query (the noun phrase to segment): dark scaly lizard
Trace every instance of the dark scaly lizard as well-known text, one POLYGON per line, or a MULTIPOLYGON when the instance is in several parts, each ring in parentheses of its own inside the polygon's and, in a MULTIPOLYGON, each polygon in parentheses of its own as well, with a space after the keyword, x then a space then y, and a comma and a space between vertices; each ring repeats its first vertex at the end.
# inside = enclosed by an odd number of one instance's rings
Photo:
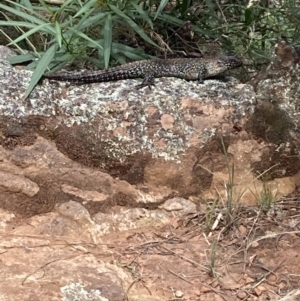
POLYGON ((183 58, 167 59, 147 60, 137 61, 111 68, 106 70, 92 71, 83 73, 63 74, 46 74, 42 77, 60 81, 68 81, 79 84, 114 81, 124 79, 143 78, 143 82, 136 88, 141 88, 147 86, 151 89, 154 84, 154 79, 164 77, 174 77, 189 80, 198 80, 199 83, 203 83, 203 80, 210 77, 216 76, 228 70, 240 67, 243 64, 241 60, 233 56, 225 56, 217 58, 183 58))

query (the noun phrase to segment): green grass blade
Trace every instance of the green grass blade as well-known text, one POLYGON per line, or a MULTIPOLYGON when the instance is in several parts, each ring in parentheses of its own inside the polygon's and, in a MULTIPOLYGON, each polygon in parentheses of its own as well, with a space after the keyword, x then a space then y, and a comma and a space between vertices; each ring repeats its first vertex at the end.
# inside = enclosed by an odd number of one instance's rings
POLYGON ((10 64, 15 65, 13 64, 18 64, 34 60, 35 58, 36 60, 36 56, 31 53, 28 53, 24 54, 13 56, 6 59, 8 60, 10 64))
MULTIPOLYGON (((93 15, 91 16, 95 15, 94 13, 94 9, 90 9, 90 10, 85 13, 85 14, 80 16, 78 24, 76 25, 76 29, 82 32, 83 28, 87 27, 89 27, 84 25, 92 18, 89 16, 93 15)), ((99 18, 95 19, 93 23, 89 23, 92 27, 97 26, 99 26, 99 18)), ((96 15, 98 15, 97 13, 96 15)))
POLYGON ((60 71, 65 65, 70 64, 73 62, 74 58, 72 56, 69 60, 65 60, 60 62, 56 62, 50 63, 49 68, 50 70, 51 68, 51 73, 53 73, 57 71, 60 71))
POLYGON ((133 20, 115 6, 110 4, 111 5, 108 5, 110 9, 116 13, 119 16, 126 22, 127 22, 130 27, 147 42, 150 44, 155 46, 159 48, 159 46, 147 36, 143 29, 138 26, 133 20))
POLYGON ((168 4, 169 0, 161 0, 160 4, 158 8, 154 17, 154 20, 158 17, 166 5, 168 4))
MULTIPOLYGON (((58 52, 56 52, 55 56, 51 62, 48 66, 47 70, 51 70, 51 72, 58 70, 63 67, 58 67, 62 65, 71 64, 74 60, 74 56, 71 54, 67 53, 63 55, 59 56, 58 52)), ((36 69, 36 68, 39 63, 38 59, 33 61, 28 65, 26 67, 27 70, 32 70, 36 69)))
POLYGON ((55 28, 57 41, 60 48, 62 45, 62 39, 61 28, 59 22, 56 21, 55 24, 55 28))
POLYGON ((25 95, 25 99, 29 96, 32 91, 41 78, 47 68, 55 55, 58 45, 56 44, 54 44, 45 52, 39 61, 37 66, 33 74, 25 95))
POLYGON ((182 26, 182 25, 184 22, 184 21, 170 15, 166 14, 162 14, 158 16, 158 19, 168 23, 171 25, 182 26))
POLYGON ((109 64, 110 57, 111 53, 112 39, 112 19, 111 14, 109 14, 106 19, 103 30, 104 40, 104 60, 105 68, 108 68, 109 64))
POLYGON ((186 13, 190 5, 191 0, 183 0, 181 4, 181 9, 180 7, 181 12, 181 16, 184 16, 186 13))
POLYGON ((69 30, 86 40, 96 47, 102 49, 103 49, 103 46, 98 43, 94 40, 89 37, 85 34, 73 28, 69 28, 69 30))
POLYGON ((52 16, 53 16, 53 11, 51 10, 51 6, 47 5, 47 3, 43 0, 39 0, 39 2, 46 11, 52 16))
MULTIPOLYGON (((33 16, 13 8, 0 3, 0 9, 2 9, 11 13, 24 19, 36 24, 42 24, 46 23, 44 21, 33 16)), ((26 9, 25 6, 24 8, 26 9)), ((17 5, 16 3, 15 5, 17 5)))
POLYGON ((0 26, 14 26, 18 27, 17 26, 21 27, 34 28, 36 27, 36 24, 20 21, 0 21, 0 26))
MULTIPOLYGON (((21 5, 23 4, 18 3, 15 1, 5 0, 1 0, 7 2, 11 4, 9 7, 13 6, 18 8, 19 10, 17 11, 26 11, 31 17, 31 15, 35 15, 38 20, 44 20, 44 22, 48 22, 48 19, 42 14, 38 11, 38 9, 36 13, 35 9, 29 9, 28 7, 21 5)), ((33 8, 40 8, 40 6, 36 6, 33 8)), ((38 0, 41 1, 43 0, 38 0)))
POLYGON ((97 0, 89 0, 91 1, 87 1, 75 15, 73 18, 76 18, 94 9, 91 8, 94 8, 96 3, 99 1, 97 0))
POLYGON ((28 0, 22 0, 22 5, 23 5, 27 8, 29 9, 27 10, 33 10, 33 8, 31 2, 28 0))
POLYGON ((148 14, 138 5, 136 3, 132 2, 131 4, 136 10, 140 15, 144 21, 145 20, 148 23, 151 28, 152 30, 153 28, 153 23, 151 19, 150 19, 148 14))
POLYGON ((77 29, 81 31, 88 27, 93 26, 95 26, 97 24, 103 24, 99 21, 102 21, 103 18, 107 18, 105 17, 110 13, 104 12, 106 13, 97 13, 97 15, 91 16, 93 17, 88 17, 89 16, 87 12, 86 16, 88 18, 84 18, 84 19, 80 21, 77 27, 77 29))
POLYGON ((116 43, 112 43, 112 53, 114 53, 114 55, 118 53, 120 53, 125 56, 134 60, 148 59, 150 58, 149 55, 145 54, 143 51, 143 50, 135 48, 122 44, 116 43))
POLYGON ((57 12, 58 16, 59 15, 63 12, 64 12, 65 8, 66 8, 72 4, 73 1, 74 3, 74 0, 66 0, 68 1, 64 1, 60 8, 57 12))
POLYGON ((22 40, 27 38, 27 37, 44 28, 50 27, 48 26, 52 24, 50 23, 44 23, 38 26, 36 26, 23 34, 13 41, 8 44, 8 45, 12 45, 16 44, 22 40))

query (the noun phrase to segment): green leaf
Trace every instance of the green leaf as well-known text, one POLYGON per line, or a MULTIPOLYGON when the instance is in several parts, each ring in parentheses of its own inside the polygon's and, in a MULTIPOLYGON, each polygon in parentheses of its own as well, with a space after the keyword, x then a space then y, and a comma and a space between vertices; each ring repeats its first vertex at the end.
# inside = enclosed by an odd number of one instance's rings
POLYGON ((98 69, 104 69, 103 61, 101 61, 97 58, 95 57, 91 57, 91 56, 89 57, 84 57, 84 59, 90 62, 98 69))
MULTIPOLYGON (((122 52, 122 54, 130 59, 135 61, 140 60, 141 60, 145 59, 145 56, 142 56, 133 52, 124 52, 126 51, 122 52)), ((148 58, 148 57, 146 58, 147 60, 148 58)))
POLYGON ((96 47, 99 48, 103 49, 103 46, 97 43, 98 42, 94 40, 89 37, 85 34, 73 28, 69 28, 69 30, 86 40, 96 47))
POLYGON ((214 16, 215 14, 216 4, 214 2, 216 1, 207 0, 205 1, 210 13, 210 16, 214 16))
POLYGON ((37 66, 33 74, 25 95, 25 99, 29 96, 32 91, 41 78, 48 66, 54 57, 58 46, 57 44, 54 44, 45 52, 39 61, 37 66))
POLYGON ((20 21, 0 21, 0 26, 15 26, 31 28, 35 28, 36 26, 36 24, 20 21))
POLYGON ((64 62, 71 63, 69 62, 73 61, 74 56, 72 54, 68 53, 59 53, 57 50, 56 54, 55 59, 52 61, 56 63, 60 62, 64 62))
POLYGON ((49 68, 51 71, 51 73, 53 73, 57 71, 60 71, 65 65, 70 64, 73 62, 73 57, 72 59, 65 61, 59 62, 61 63, 56 62, 50 63, 49 68))
POLYGON ((108 68, 109 64, 109 61, 111 53, 112 39, 112 21, 111 14, 108 14, 108 15, 105 22, 103 30, 104 40, 104 60, 105 68, 108 68))
MULTIPOLYGON (((12 45, 16 44, 22 40, 33 34, 38 31, 45 28, 45 29, 48 28, 48 29, 52 27, 48 25, 51 25, 51 23, 44 23, 38 26, 36 26, 30 30, 26 32, 10 43, 7 45, 12 45)), ((53 29, 52 30, 54 33, 53 29)))
POLYGON ((149 57, 149 55, 145 54, 142 49, 134 48, 123 44, 117 43, 112 43, 112 53, 116 54, 117 53, 121 53, 127 57, 135 60, 148 59, 149 57))
POLYGON ((87 12, 93 11, 93 9, 95 6, 95 4, 99 1, 97 0, 89 0, 91 1, 87 1, 75 15, 73 18, 76 18, 83 14, 85 14, 87 12))
MULTIPOLYGON (((28 7, 24 6, 21 4, 15 1, 5 0, 1 0, 10 3, 11 5, 6 7, 10 7, 12 6, 16 7, 16 10, 19 11, 24 11, 29 13, 26 15, 30 16, 35 15, 37 19, 46 22, 48 22, 48 19, 42 14, 38 11, 37 12, 34 10, 41 7, 39 6, 34 6, 35 9, 30 9, 28 7)), ((38 1, 43 1, 41 0, 40 0, 38 1)))
MULTIPOLYGON (((9 12, 13 14, 29 21, 36 24, 42 24, 46 23, 42 20, 35 17, 31 15, 18 10, 0 3, 0 9, 2 9, 9 12)), ((16 3, 11 3, 17 6, 20 6, 16 3)), ((22 6, 20 7, 25 9, 27 8, 22 6)), ((9 0, 8 2, 10 2, 9 0)))
MULTIPOLYGON (((51 73, 58 70, 62 69, 66 64, 71 64, 74 60, 74 56, 68 53, 60 56, 59 55, 57 51, 54 58, 48 66, 47 70, 51 70, 51 73)), ((30 64, 26 66, 27 71, 28 70, 32 70, 36 68, 39 63, 39 62, 37 59, 30 64)))
POLYGON ((10 64, 15 65, 13 64, 18 64, 34 60, 36 59, 36 56, 34 54, 30 53, 25 53, 27 54, 23 54, 10 57, 5 60, 8 60, 10 64))
POLYGON ((251 24, 252 20, 252 10, 251 8, 247 8, 245 11, 244 18, 245 16, 245 25, 248 26, 251 24))
POLYGON ((194 26, 193 24, 192 29, 192 30, 196 32, 196 33, 201 35, 205 35, 211 38, 217 38, 219 37, 215 35, 217 34, 215 33, 211 30, 208 29, 206 30, 201 29, 199 26, 194 26))
POLYGON ((148 23, 151 28, 152 30, 153 28, 153 23, 151 19, 150 19, 148 14, 138 5, 136 3, 132 2, 131 4, 141 16, 143 20, 144 20, 148 23))
POLYGON ((55 28, 57 41, 60 48, 62 45, 62 37, 61 28, 59 22, 56 21, 55 24, 55 28))
POLYGON ((160 4, 158 8, 154 17, 154 21, 162 11, 167 4, 168 4, 169 0, 161 0, 160 4))
POLYGON ((45 10, 52 16, 53 15, 53 11, 51 10, 51 6, 47 5, 45 1, 43 0, 39 0, 39 2, 42 6, 42 8, 43 6, 45 10))
POLYGON ((71 4, 75 1, 73 0, 66 0, 68 1, 64 1, 60 8, 57 12, 58 16, 59 15, 63 12, 64 12, 67 7, 73 5, 71 4))
MULTIPOLYGON (((91 26, 93 27, 97 25, 98 27, 101 23, 100 21, 108 15, 107 11, 106 13, 96 13, 98 14, 91 17, 87 18, 86 18, 80 21, 77 27, 78 30, 82 30, 86 28, 91 26)), ((88 17, 88 13, 87 16, 88 17)))
POLYGON ((22 4, 27 8, 30 10, 34 10, 33 9, 31 2, 28 0, 22 0, 22 4))
POLYGON ((150 44, 151 44, 159 48, 159 46, 146 35, 142 28, 141 28, 130 18, 120 10, 116 7, 114 5, 108 4, 109 8, 114 11, 117 15, 119 15, 122 19, 123 20, 128 23, 130 27, 146 41, 150 44))
MULTIPOLYGON (((35 60, 31 62, 31 63, 27 65, 25 69, 28 70, 35 70, 39 62, 39 60, 35 60)), ((40 54, 39 54, 40 56, 42 55, 40 54)))
POLYGON ((172 25, 181 26, 184 22, 184 21, 177 18, 169 15, 167 14, 162 14, 158 16, 158 19, 168 23, 172 25))
POLYGON ((186 13, 190 5, 191 0, 183 0, 181 6, 181 14, 183 17, 186 13))

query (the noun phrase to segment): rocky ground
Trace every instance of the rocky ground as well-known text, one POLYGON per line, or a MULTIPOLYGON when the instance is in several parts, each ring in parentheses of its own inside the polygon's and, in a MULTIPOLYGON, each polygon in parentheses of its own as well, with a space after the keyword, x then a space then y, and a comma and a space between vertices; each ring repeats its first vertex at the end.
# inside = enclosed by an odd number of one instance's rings
POLYGON ((279 300, 299 301, 300 265, 300 184, 299 80, 300 76, 299 57, 291 45, 281 42, 276 45, 272 63, 250 83, 242 84, 232 77, 222 80, 210 79, 201 84, 175 79, 160 79, 154 91, 133 89, 136 82, 132 80, 109 83, 96 83, 88 86, 71 86, 45 80, 36 87, 28 99, 23 99, 32 73, 21 67, 12 67, 5 58, 14 55, 6 46, 0 48, 0 300, 62 301, 180 300, 223 301, 240 300, 254 301, 279 300))
POLYGON ((260 206, 234 208, 228 218, 228 209, 220 205, 217 209, 202 203, 202 209, 189 214, 178 214, 180 207, 180 200, 171 200, 171 208, 150 211, 146 209, 127 209, 117 206, 110 208, 110 214, 101 214, 91 218, 83 206, 71 201, 63 204, 53 212, 26 218, 1 210, 1 279, 0 288, 2 300, 146 300, 226 300, 278 300, 292 291, 299 289, 300 273, 300 231, 299 198, 292 197, 276 201, 265 214, 260 206), (113 224, 115 229, 108 230, 113 224), (103 229, 105 223, 107 228, 103 229))

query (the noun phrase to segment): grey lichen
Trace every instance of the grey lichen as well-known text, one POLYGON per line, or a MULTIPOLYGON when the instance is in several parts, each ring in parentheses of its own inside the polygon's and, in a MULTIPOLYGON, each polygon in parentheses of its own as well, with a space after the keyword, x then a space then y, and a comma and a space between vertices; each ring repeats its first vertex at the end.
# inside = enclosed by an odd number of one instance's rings
POLYGON ((214 126, 209 126, 198 134, 186 118, 187 114, 193 116, 188 109, 182 108, 182 100, 187 98, 199 101, 208 105, 221 106, 225 108, 233 108, 240 115, 244 115, 248 107, 252 107, 253 98, 243 97, 239 94, 238 82, 234 79, 224 82, 217 80, 207 80, 202 84, 174 78, 157 79, 155 88, 151 91, 147 88, 140 90, 135 89, 138 80, 125 80, 114 82, 83 85, 70 85, 45 80, 35 88, 28 99, 23 99, 31 75, 29 71, 13 69, 6 60, 0 60, 0 88, 1 92, 0 105, 0 114, 4 116, 10 116, 14 118, 25 118, 31 116, 40 116, 55 117, 56 121, 67 127, 80 126, 85 127, 85 131, 90 131, 89 135, 94 138, 95 148, 90 142, 90 151, 97 151, 96 143, 105 143, 106 152, 121 162, 131 155, 145 150, 155 157, 162 157, 168 160, 179 160, 180 154, 184 153, 190 145, 190 140, 185 138, 192 134, 197 135, 200 143, 204 143, 217 133, 214 126), (160 117, 164 114, 170 114, 174 119, 173 127, 169 129, 163 129, 160 123, 160 117), (157 111, 157 115, 151 125, 147 109, 153 105, 157 111), (94 122, 98 123, 98 129, 87 127, 94 122), (156 145, 159 139, 164 142, 162 147, 156 145), (118 129, 120 129, 120 133, 115 133, 118 129))
POLYGON ((63 295, 62 301, 92 301, 96 300, 103 301, 109 301, 108 299, 101 295, 101 291, 99 290, 92 289, 88 291, 85 286, 80 283, 71 283, 63 287, 61 287, 61 291, 63 295))

